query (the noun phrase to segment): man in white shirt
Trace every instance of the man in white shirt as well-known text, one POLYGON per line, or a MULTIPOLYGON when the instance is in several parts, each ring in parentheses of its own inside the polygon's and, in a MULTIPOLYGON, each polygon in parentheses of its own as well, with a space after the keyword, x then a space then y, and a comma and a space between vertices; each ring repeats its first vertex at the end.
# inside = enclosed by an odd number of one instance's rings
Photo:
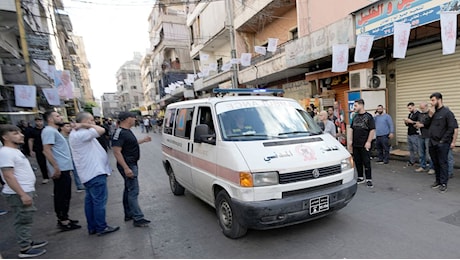
POLYGON ((17 126, 9 125, 0 125, 0 139, 3 145, 0 149, 0 162, 1 176, 5 183, 2 190, 2 194, 6 199, 8 203, 13 210, 14 218, 14 226, 17 237, 17 241, 20 247, 19 258, 27 258, 39 256, 45 254, 46 250, 41 248, 49 243, 46 241, 37 242, 32 241, 32 236, 31 232, 33 221, 33 217, 36 210, 33 199, 35 195, 35 186, 36 178, 30 163, 23 153, 19 150, 19 146, 24 143, 24 136, 21 131, 17 126))
POLYGON ((113 227, 106 224, 106 206, 108 193, 107 188, 107 177, 112 172, 109 164, 108 155, 97 140, 98 137, 105 133, 105 129, 103 127, 96 125, 94 118, 89 112, 79 112, 76 117, 76 123, 69 136, 69 141, 72 152, 75 165, 81 181, 84 185, 86 189, 85 206, 85 213, 87 221, 89 234, 96 234, 99 236, 114 232, 120 229, 118 226, 113 227))

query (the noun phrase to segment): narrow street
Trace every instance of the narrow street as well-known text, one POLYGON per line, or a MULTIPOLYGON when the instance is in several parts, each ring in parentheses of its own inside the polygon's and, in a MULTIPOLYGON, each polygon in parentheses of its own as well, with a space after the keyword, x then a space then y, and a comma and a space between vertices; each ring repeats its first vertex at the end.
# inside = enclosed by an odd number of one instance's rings
MULTIPOLYGON (((122 197, 123 182, 115 166, 113 155, 109 151, 114 171, 109 180, 109 200, 107 206, 107 218, 109 225, 117 225, 121 227, 118 232, 101 237, 87 235, 84 212, 84 193, 72 192, 70 216, 82 223, 83 229, 67 232, 58 232, 53 208, 52 183, 43 185, 37 172, 37 209, 33 234, 36 240, 48 240, 47 253, 39 258, 81 258, 86 259, 109 258, 456 258, 460 258, 458 235, 460 231, 460 179, 459 175, 450 180, 447 193, 442 194, 430 188, 435 176, 414 172, 414 168, 406 167, 404 161, 392 160, 389 165, 373 165, 374 189, 359 185, 357 194, 347 207, 332 215, 312 222, 266 231, 249 230, 246 236, 237 240, 228 239, 222 233, 218 225, 214 209, 187 192, 184 196, 176 197, 170 192, 168 180, 161 163, 161 135, 150 133, 153 142, 141 145, 140 176, 141 193, 140 204, 147 219, 153 220, 149 228, 134 228, 132 223, 123 221, 122 197)), ((0 217, 0 252, 4 258, 17 258, 18 249, 13 230, 13 215, 9 213, 0 217)), ((0 208, 7 209, 6 202, 2 197, 0 201, 0 208)), ((138 128, 133 130, 139 137, 143 136, 138 128)))

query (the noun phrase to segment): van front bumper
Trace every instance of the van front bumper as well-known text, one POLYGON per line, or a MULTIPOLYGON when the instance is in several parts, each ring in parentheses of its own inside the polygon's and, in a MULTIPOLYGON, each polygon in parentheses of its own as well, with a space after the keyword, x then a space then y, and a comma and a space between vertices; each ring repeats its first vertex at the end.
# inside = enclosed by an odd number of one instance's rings
POLYGON ((337 186, 317 191, 294 195, 281 199, 251 202, 241 201, 233 198, 234 212, 239 220, 240 224, 248 228, 257 229, 267 229, 295 224, 312 220, 325 216, 346 206, 356 193, 357 189, 357 185, 355 179, 351 182, 337 186), (328 201, 327 206, 325 201, 328 201))

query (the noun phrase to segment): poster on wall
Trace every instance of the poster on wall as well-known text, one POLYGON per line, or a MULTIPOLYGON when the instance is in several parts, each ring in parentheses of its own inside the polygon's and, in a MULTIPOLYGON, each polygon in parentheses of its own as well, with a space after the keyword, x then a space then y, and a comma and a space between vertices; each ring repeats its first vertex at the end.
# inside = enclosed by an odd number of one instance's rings
POLYGON ((19 107, 32 107, 30 108, 36 107, 36 86, 30 85, 14 85, 15 105, 19 107))
POLYGON ((56 70, 54 76, 54 80, 55 86, 58 90, 58 92, 59 96, 63 98, 70 99, 74 97, 73 92, 73 90, 74 86, 70 76, 70 71, 68 70, 60 71, 62 70, 56 70))

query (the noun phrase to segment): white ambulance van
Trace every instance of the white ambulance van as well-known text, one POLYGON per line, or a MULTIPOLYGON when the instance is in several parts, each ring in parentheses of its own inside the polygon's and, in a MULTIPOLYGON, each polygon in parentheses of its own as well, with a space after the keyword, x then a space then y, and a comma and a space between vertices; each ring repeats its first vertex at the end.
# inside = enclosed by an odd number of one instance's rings
MULTIPOLYGON (((183 195, 185 189, 215 208, 219 224, 227 237, 237 238, 246 234, 248 228, 255 229, 266 229, 299 223, 322 217, 347 205, 356 193, 357 187, 351 155, 335 138, 328 134, 323 133, 321 129, 301 106, 293 99, 271 96, 228 96, 199 99, 174 103, 167 106, 163 126, 162 142, 163 164, 169 179, 170 187, 174 195, 183 195)), ((253 90, 258 93, 262 90, 253 90)))

